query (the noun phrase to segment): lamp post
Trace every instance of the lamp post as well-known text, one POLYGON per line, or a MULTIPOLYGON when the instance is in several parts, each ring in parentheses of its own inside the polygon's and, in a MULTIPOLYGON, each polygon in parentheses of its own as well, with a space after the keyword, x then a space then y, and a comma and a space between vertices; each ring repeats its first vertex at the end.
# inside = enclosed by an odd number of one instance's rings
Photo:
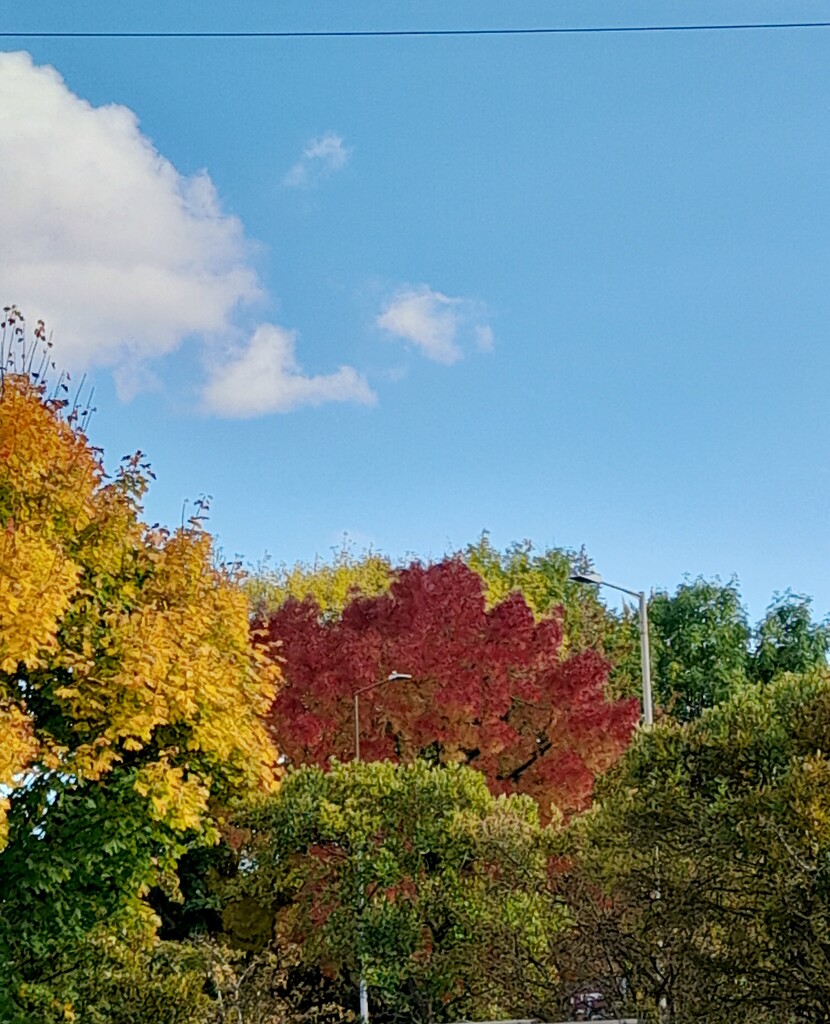
POLYGON ((592 570, 574 571, 569 577, 571 581, 579 583, 597 586, 603 586, 622 592, 638 599, 641 658, 643 714, 644 724, 650 727, 653 723, 653 708, 651 680, 650 653, 648 627, 647 601, 645 591, 634 591, 624 587, 607 582, 597 573, 592 570))
POLYGON ((386 678, 373 683, 359 689, 354 693, 354 761, 361 761, 360 750, 359 709, 359 699, 360 695, 389 683, 405 680, 409 680, 413 677, 409 674, 393 671, 386 678))
MULTIPOLYGON (((387 684, 413 678, 410 674, 393 671, 386 678, 356 690, 354 694, 354 761, 358 763, 361 759, 360 752, 360 734, 359 699, 362 694, 387 684)), ((369 1024, 368 995, 363 969, 362 936, 359 936, 360 946, 358 952, 360 964, 359 994, 360 1006, 360 1017, 363 1024, 369 1024)), ((362 881, 359 877, 360 900, 362 917, 364 895, 362 881)))

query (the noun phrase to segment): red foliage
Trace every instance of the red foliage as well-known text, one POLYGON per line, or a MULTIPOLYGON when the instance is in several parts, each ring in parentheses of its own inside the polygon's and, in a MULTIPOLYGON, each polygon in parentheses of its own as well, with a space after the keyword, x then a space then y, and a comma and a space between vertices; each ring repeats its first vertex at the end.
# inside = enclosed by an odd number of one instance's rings
POLYGON ((567 812, 584 807, 589 801, 595 774, 606 769, 627 746, 639 712, 636 700, 609 702, 605 697, 608 665, 598 654, 589 651, 562 658, 562 632, 558 615, 537 622, 522 596, 516 593, 487 611, 481 579, 456 558, 427 567, 416 563, 399 573, 389 593, 374 598, 354 598, 338 620, 322 616, 315 602, 290 600, 255 628, 262 646, 279 643, 285 681, 272 706, 268 720, 279 747, 293 763, 313 762, 324 766, 332 757, 346 762, 354 756, 353 697, 356 690, 385 680, 392 671, 410 673, 413 679, 380 686, 361 696, 361 754, 366 759, 411 759, 420 755, 464 761, 484 773, 493 792, 522 792, 536 797, 545 816, 552 804, 567 812))

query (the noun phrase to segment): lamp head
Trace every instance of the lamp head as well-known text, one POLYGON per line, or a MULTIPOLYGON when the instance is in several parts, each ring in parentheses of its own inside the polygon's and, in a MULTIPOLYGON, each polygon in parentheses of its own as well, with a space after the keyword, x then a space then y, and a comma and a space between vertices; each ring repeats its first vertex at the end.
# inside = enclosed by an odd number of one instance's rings
POLYGON ((589 584, 598 586, 602 584, 603 580, 600 574, 587 568, 586 570, 573 572, 569 577, 569 581, 585 584, 589 584))

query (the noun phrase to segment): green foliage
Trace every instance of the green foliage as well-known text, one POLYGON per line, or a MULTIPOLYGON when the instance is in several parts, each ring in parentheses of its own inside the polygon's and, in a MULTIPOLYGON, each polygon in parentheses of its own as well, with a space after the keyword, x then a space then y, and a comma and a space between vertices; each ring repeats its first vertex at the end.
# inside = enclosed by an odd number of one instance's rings
POLYGON ((272 567, 267 559, 250 573, 245 583, 245 588, 256 616, 263 617, 278 608, 290 597, 301 601, 311 597, 326 615, 339 615, 350 599, 356 595, 372 597, 385 592, 392 581, 393 569, 388 559, 369 550, 358 557, 345 541, 341 548, 335 551, 330 563, 317 558, 313 563, 298 562, 290 567, 283 563, 272 567))
POLYGON ((654 688, 657 698, 676 719, 684 721, 697 717, 703 709, 718 703, 742 685, 746 679, 750 630, 735 579, 724 584, 699 578, 680 585, 674 595, 656 593, 649 602, 649 618, 651 627, 654 688))
POLYGON ((81 1024, 206 1024, 213 1009, 213 1001, 205 994, 206 966, 204 952, 194 945, 175 943, 153 943, 132 945, 102 940, 81 946, 79 953, 85 954, 81 965, 72 972, 73 990, 72 1001, 77 1008, 73 1018, 81 1024))
POLYGON ((679 1022, 773 1021, 826 1022, 830 991, 827 955, 830 945, 830 678, 825 671, 801 676, 783 676, 768 686, 748 686, 686 727, 669 722, 641 734, 625 758, 604 780, 595 809, 574 825, 571 835, 576 851, 574 914, 586 946, 592 943, 627 981, 643 1012, 656 1014, 662 1001, 664 1018, 679 1022))
POLYGON ((570 619, 572 638, 578 644, 578 639, 586 630, 594 633, 603 631, 592 627, 595 621, 604 617, 605 610, 598 601, 594 589, 584 587, 569 580, 576 553, 567 549, 550 548, 538 553, 530 541, 516 542, 502 552, 493 548, 485 531, 479 539, 464 550, 464 560, 485 582, 488 605, 494 605, 506 599, 512 592, 519 591, 538 617, 549 615, 566 602, 573 606, 570 619))
POLYGON ((830 647, 830 626, 827 622, 815 623, 812 619, 810 598, 787 591, 775 599, 768 609, 765 617, 758 625, 755 636, 755 648, 750 659, 749 672, 751 679, 766 683, 785 673, 801 673, 826 665, 828 651, 830 647))
POLYGON ((809 598, 787 592, 776 598, 754 630, 750 628, 736 579, 725 583, 698 578, 681 584, 673 595, 663 592, 653 595, 649 604, 650 633, 655 694, 667 713, 679 721, 693 720, 706 708, 716 705, 751 682, 767 683, 787 672, 799 673, 826 666, 830 639, 830 625, 813 622, 809 598))
POLYGON ((0 994, 0 1019, 5 1024, 214 1024, 350 1024, 356 1016, 328 996, 320 981, 302 968, 298 947, 244 951, 215 938, 197 937, 176 942, 152 940, 151 936, 134 933, 118 936, 102 932, 89 936, 55 963, 52 983, 27 985, 19 996, 25 1005, 22 1010, 7 1009, 0 994))
POLYGON ((196 942, 206 958, 206 973, 214 999, 212 1011, 202 1024, 351 1024, 358 1016, 340 1002, 338 989, 317 973, 303 967, 299 949, 295 945, 283 944, 278 948, 266 947, 256 950, 242 950, 223 942, 196 942))
POLYGON ((253 899, 272 908, 277 935, 301 942, 305 959, 335 976, 350 979, 354 990, 361 962, 368 982, 377 1020, 451 1021, 465 1015, 509 1016, 516 1010, 539 1012, 555 987, 556 973, 549 956, 549 936, 559 923, 556 907, 545 891, 547 844, 533 801, 522 797, 492 797, 481 774, 463 766, 432 767, 422 762, 401 766, 385 763, 336 764, 328 774, 310 765, 289 773, 280 791, 256 820, 256 840, 247 854, 255 868, 243 876, 238 899, 253 899))
POLYGON ((143 920, 149 928, 151 922, 138 897, 144 887, 160 877, 162 855, 168 872, 174 864, 176 851, 184 846, 181 839, 146 814, 143 801, 135 792, 129 773, 117 772, 110 776, 106 786, 97 781, 79 785, 52 779, 33 780, 28 802, 14 801, 10 822, 13 839, 0 860, 3 894, 0 910, 0 959, 12 968, 22 992, 50 977, 55 960, 75 963, 71 952, 106 920, 113 930, 143 920))

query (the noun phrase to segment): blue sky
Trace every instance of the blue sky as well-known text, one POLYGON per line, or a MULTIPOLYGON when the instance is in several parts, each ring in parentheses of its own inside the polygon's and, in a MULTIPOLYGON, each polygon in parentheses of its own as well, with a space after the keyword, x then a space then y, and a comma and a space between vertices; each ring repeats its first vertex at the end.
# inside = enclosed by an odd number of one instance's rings
MULTIPOLYGON (((0 57, 0 118, 6 153, 0 173, 6 240, 0 259, 2 296, 52 324, 59 358, 95 381, 97 409, 90 433, 111 461, 137 447, 148 453, 158 476, 147 505, 148 518, 176 524, 185 498, 212 494, 211 526, 226 554, 291 561, 327 554, 345 535, 393 555, 438 556, 489 531, 496 545, 519 539, 588 549, 604 576, 629 587, 674 587, 685 573, 739 577, 753 617, 786 586, 813 595, 818 614, 830 611, 830 427, 827 414, 830 214, 830 29, 767 32, 523 37, 247 40, 3 40, 3 48, 32 57, 0 57)), ((338 0, 141 5, 0 2, 5 30, 284 30, 508 27, 830 19, 830 2, 644 3, 338 0)))

